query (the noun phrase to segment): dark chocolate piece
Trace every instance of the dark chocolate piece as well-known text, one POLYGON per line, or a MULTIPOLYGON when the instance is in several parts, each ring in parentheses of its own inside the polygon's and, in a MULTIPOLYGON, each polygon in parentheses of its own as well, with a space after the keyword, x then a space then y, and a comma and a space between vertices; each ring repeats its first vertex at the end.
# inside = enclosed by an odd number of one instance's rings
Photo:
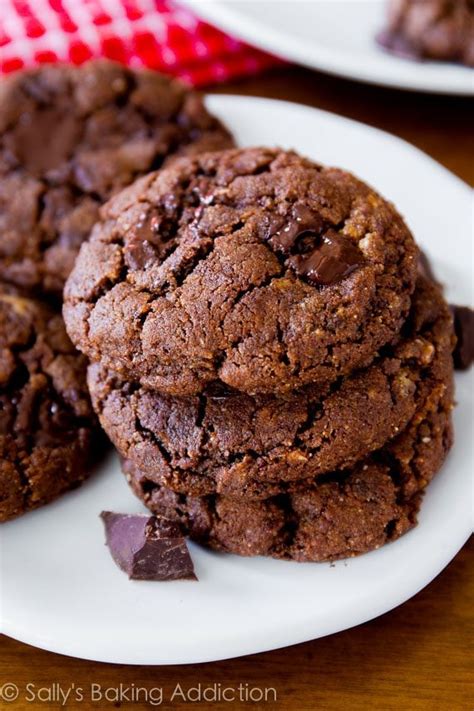
POLYGON ((362 254, 352 242, 342 235, 330 230, 320 240, 320 244, 312 248, 306 253, 295 255, 289 258, 288 263, 299 276, 306 277, 311 283, 323 286, 329 286, 345 278, 364 262, 362 254))
POLYGON ((329 225, 320 215, 301 204, 296 204, 292 210, 292 219, 285 224, 273 222, 270 228, 272 232, 269 242, 273 249, 289 256, 288 265, 301 277, 316 285, 327 286, 342 280, 363 263, 363 256, 357 247, 348 239, 329 227, 329 225))
POLYGON ((197 580, 191 558, 184 538, 178 525, 164 518, 146 514, 125 514, 103 511, 101 517, 104 523, 106 535, 106 543, 115 562, 131 579, 164 581, 165 580, 188 579, 197 580))
POLYGON ((165 256, 170 246, 170 239, 166 232, 166 227, 163 220, 156 211, 152 211, 149 215, 144 215, 141 221, 132 229, 127 247, 125 250, 125 258, 128 265, 135 269, 143 269, 158 259, 162 260, 165 256))
POLYGON ((474 361, 474 310, 468 307, 455 305, 451 305, 451 309, 454 321, 454 326, 457 342, 453 354, 454 365, 457 370, 465 370, 469 368, 474 361))
POLYGON ((319 237, 324 230, 328 225, 319 214, 302 204, 296 204, 292 210, 292 217, 290 221, 285 223, 283 220, 280 222, 273 221, 270 227, 272 234, 269 241, 273 248, 285 254, 290 254, 291 251, 304 236, 311 234, 315 239, 319 237))
POLYGON ((5 142, 8 147, 27 171, 36 176, 47 175, 49 171, 59 168, 70 158, 76 148, 81 132, 80 120, 71 113, 54 108, 38 110, 35 116, 30 113, 25 112, 21 119, 17 124, 16 131, 7 134, 5 142))

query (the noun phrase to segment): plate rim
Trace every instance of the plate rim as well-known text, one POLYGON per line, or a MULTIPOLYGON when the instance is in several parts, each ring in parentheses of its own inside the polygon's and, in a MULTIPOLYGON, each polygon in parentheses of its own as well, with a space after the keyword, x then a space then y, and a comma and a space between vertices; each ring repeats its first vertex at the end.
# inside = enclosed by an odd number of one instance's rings
MULTIPOLYGON (((284 106, 288 109, 294 111, 315 112, 331 120, 335 119, 339 122, 349 124, 360 129, 367 130, 394 144, 401 144, 426 162, 430 162, 438 172, 442 172, 450 179, 457 181, 460 188, 465 190, 468 194, 473 194, 474 189, 464 180, 423 150, 409 141, 395 134, 373 125, 338 113, 307 104, 285 99, 262 96, 258 95, 218 93, 209 92, 204 95, 205 101, 211 102, 210 110, 217 112, 211 103, 225 99, 237 103, 247 100, 251 103, 259 103, 264 104, 268 102, 284 106)), ((335 166, 342 168, 344 166, 335 166)))
POLYGON ((466 536, 460 537, 444 557, 442 562, 429 580, 418 583, 407 592, 403 588, 403 593, 399 593, 395 602, 387 609, 383 603, 374 611, 367 612, 355 621, 340 627, 336 624, 337 629, 329 629, 321 634, 308 633, 290 641, 284 641, 279 635, 278 640, 262 647, 259 643, 257 651, 252 643, 241 644, 240 649, 229 654, 209 653, 177 658, 169 657, 150 662, 148 655, 142 658, 137 655, 132 661, 128 655, 116 654, 114 658, 105 653, 76 653, 72 647, 65 651, 65 648, 44 640, 39 633, 32 636, 25 635, 21 632, 15 632, 4 623, 0 632, 10 638, 38 649, 76 659, 108 664, 134 666, 175 666, 211 663, 241 658, 247 656, 266 653, 295 646, 343 632, 367 623, 391 612, 410 600, 432 583, 452 561, 473 534, 469 531, 466 536))
MULTIPOLYGON (((385 75, 381 72, 368 70, 365 64, 357 59, 357 55, 351 55, 351 62, 340 59, 337 54, 323 47, 294 39, 288 34, 273 27, 268 28, 261 24, 255 24, 239 11, 234 0, 233 6, 228 5, 227 0, 181 0, 182 4, 202 19, 221 30, 281 59, 299 64, 331 75, 377 86, 409 91, 454 96, 474 96, 474 69, 452 63, 439 63, 423 60, 429 67, 437 65, 455 67, 466 76, 466 81, 458 82, 451 86, 444 77, 429 76, 426 83, 415 72, 410 79, 408 72, 403 72, 402 77, 385 75), (470 78, 468 72, 473 73, 470 78)), ((397 62, 408 62, 394 55, 392 59, 397 62)), ((386 58, 391 55, 381 50, 386 58)))

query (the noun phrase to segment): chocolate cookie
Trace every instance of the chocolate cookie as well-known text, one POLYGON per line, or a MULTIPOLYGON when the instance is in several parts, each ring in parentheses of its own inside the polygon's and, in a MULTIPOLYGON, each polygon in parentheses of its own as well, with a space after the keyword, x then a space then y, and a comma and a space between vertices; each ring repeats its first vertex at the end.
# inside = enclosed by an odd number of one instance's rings
POLYGON ((148 388, 174 395, 196 394, 216 380, 245 393, 286 393, 309 384, 324 385, 372 361, 380 347, 394 340, 408 312, 417 272, 417 250, 411 234, 395 209, 366 185, 345 171, 320 166, 291 152, 256 148, 226 151, 178 161, 171 167, 141 179, 106 204, 88 242, 83 246, 65 290, 65 321, 72 340, 89 358, 148 388))
POLYGON ((318 476, 339 468, 348 469, 404 429, 413 416, 430 402, 443 396, 452 378, 452 351, 454 339, 451 315, 439 289, 421 276, 413 298, 413 306, 399 342, 393 346, 387 346, 372 365, 327 387, 309 387, 285 397, 251 396, 214 387, 198 396, 184 398, 170 397, 127 382, 99 365, 90 366, 88 380, 93 403, 102 425, 122 456, 133 461, 150 483, 164 484, 175 491, 200 496, 215 492, 228 496, 260 497, 280 488, 283 482, 318 476))
POLYGON ((150 71, 132 71, 112 62, 94 61, 79 67, 50 64, 0 80, 0 278, 28 289, 37 289, 60 293, 81 244, 97 219, 99 205, 138 176, 157 168, 171 155, 190 154, 233 146, 233 141, 225 128, 207 112, 200 97, 179 82, 150 71))
POLYGON ((332 473, 313 482, 292 482, 275 495, 263 501, 258 501, 213 495, 199 498, 176 493, 158 485, 144 485, 147 481, 131 462, 125 462, 124 469, 135 492, 152 511, 180 523, 183 531, 196 540, 216 549, 247 556, 263 555, 300 561, 321 561, 353 556, 375 549, 397 538, 415 525, 422 491, 441 465, 452 442, 451 412, 453 392, 449 389, 433 411, 415 417, 406 430, 393 441, 349 471, 332 473))
POLYGON ((66 490, 76 486, 88 475, 93 458, 92 453, 99 441, 98 424, 93 414, 85 381, 85 359, 73 347, 66 334, 62 318, 45 305, 20 296, 11 288, 0 285, 0 521, 8 520, 50 501, 66 490))
POLYGON ((474 2, 470 0, 389 0, 388 9, 388 28, 380 33, 377 39, 382 46, 399 55, 410 58, 425 58, 439 60, 460 62, 474 67, 474 2))

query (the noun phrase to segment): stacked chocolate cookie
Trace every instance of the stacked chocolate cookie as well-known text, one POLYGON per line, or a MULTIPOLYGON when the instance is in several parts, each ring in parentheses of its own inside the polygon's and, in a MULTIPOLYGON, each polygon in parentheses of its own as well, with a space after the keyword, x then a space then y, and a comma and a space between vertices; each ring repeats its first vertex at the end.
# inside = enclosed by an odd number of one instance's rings
POLYGON ((178 522, 191 537, 217 548, 242 554, 317 561, 358 554, 396 538, 415 524, 421 493, 442 462, 451 442, 453 329, 451 316, 439 288, 418 270, 418 251, 410 232, 393 206, 362 182, 340 169, 324 167, 290 152, 257 148, 227 151, 180 159, 162 171, 145 176, 107 203, 66 284, 64 314, 70 338, 91 362, 88 378, 93 404, 102 425, 124 459, 124 470, 135 492, 151 510, 178 522))
POLYGON ((152 72, 135 72, 110 62, 91 62, 79 68, 57 65, 17 74, 0 82, 0 521, 4 521, 47 502, 86 477, 99 450, 101 432, 90 403, 86 382, 86 359, 71 346, 61 316, 62 289, 80 247, 98 217, 99 205, 138 176, 160 166, 172 156, 228 147, 234 145, 229 132, 213 117, 208 114, 200 97, 179 83, 152 72))

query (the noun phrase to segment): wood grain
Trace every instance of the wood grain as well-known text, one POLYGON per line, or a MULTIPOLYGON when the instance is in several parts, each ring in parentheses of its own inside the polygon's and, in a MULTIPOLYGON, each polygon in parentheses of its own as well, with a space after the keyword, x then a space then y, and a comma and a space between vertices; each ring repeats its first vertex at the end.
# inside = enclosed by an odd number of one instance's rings
MULTIPOLYGON (((386 711, 472 711, 474 707, 473 643, 474 635, 474 543, 472 539, 442 574, 414 598, 395 610, 369 623, 333 636, 282 650, 217 663, 189 666, 157 667, 109 665, 77 660, 35 649, 5 637, 0 639, 0 685, 11 681, 19 686, 19 698, 15 702, 0 704, 1 709, 77 709, 120 708, 150 709, 154 707, 145 701, 91 701, 90 683, 100 685, 102 693, 109 687, 116 690, 120 683, 129 688, 163 688, 163 708, 184 709, 190 706, 215 709, 282 709, 334 711, 366 711, 371 708, 386 711), (247 689, 276 689, 277 702, 169 702, 177 683, 186 691, 200 683, 204 688, 217 684, 236 689, 240 683, 247 689), (26 686, 33 683, 36 696, 40 688, 58 684, 64 692, 73 684, 84 691, 84 701, 70 700, 62 707, 60 701, 27 701, 26 686)), ((474 132, 472 128, 472 102, 466 99, 405 93, 362 85, 301 69, 287 68, 257 78, 226 85, 212 91, 268 96, 301 102, 351 117, 392 132, 420 147, 468 183, 474 185, 474 132)))

